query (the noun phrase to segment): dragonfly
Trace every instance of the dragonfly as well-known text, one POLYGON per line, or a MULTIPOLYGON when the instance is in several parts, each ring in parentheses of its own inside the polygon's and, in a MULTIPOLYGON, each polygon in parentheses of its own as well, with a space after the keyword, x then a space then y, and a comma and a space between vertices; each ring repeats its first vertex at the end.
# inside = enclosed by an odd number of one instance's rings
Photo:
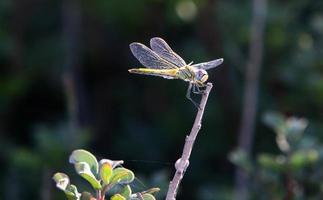
POLYGON ((208 70, 216 67, 223 63, 223 58, 216 59, 211 61, 194 64, 191 62, 188 64, 177 54, 174 52, 166 42, 166 41, 159 37, 155 37, 150 39, 150 45, 151 49, 144 45, 140 43, 136 42, 131 43, 129 46, 132 53, 135 57, 145 68, 135 68, 127 70, 132 73, 147 75, 157 76, 168 79, 180 79, 184 81, 189 83, 186 94, 186 98, 190 100, 197 108, 199 108, 198 104, 191 98, 191 93, 198 94, 202 94, 209 76, 206 70, 208 70))

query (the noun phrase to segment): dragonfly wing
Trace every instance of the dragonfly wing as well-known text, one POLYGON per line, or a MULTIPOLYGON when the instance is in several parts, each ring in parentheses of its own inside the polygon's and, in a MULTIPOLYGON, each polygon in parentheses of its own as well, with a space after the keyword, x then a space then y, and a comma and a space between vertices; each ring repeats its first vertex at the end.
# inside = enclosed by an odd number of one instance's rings
POLYGON ((134 56, 138 59, 141 64, 148 68, 161 69, 172 69, 179 68, 173 64, 162 58, 157 54, 153 51, 144 45, 140 43, 131 43, 130 46, 130 48, 134 56))
POLYGON ((179 67, 187 66, 184 60, 172 50, 168 44, 161 38, 157 37, 155 37, 150 40, 150 45, 153 51, 157 53, 159 56, 172 63, 179 67))
POLYGON ((207 62, 200 63, 192 65, 192 67, 200 68, 206 70, 217 67, 218 66, 223 63, 223 58, 219 58, 221 59, 218 59, 207 62))

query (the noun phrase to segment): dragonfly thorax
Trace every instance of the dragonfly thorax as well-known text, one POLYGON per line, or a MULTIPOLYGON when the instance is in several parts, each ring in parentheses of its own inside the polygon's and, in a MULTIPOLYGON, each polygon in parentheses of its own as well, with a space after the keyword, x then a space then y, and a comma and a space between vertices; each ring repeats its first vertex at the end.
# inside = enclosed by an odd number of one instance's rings
POLYGON ((178 69, 177 76, 185 81, 192 82, 190 83, 196 84, 199 86, 204 86, 204 84, 207 80, 208 78, 208 74, 205 69, 197 68, 193 67, 193 66, 188 65, 178 69))

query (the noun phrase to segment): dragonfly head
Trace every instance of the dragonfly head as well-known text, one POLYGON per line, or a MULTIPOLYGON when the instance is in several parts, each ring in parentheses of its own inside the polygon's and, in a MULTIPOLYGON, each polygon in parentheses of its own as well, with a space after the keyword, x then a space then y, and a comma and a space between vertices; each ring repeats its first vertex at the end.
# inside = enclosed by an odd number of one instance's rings
POLYGON ((202 69, 197 69, 195 73, 196 77, 196 80, 199 85, 205 85, 203 84, 207 81, 208 77, 208 72, 207 74, 206 70, 202 69))

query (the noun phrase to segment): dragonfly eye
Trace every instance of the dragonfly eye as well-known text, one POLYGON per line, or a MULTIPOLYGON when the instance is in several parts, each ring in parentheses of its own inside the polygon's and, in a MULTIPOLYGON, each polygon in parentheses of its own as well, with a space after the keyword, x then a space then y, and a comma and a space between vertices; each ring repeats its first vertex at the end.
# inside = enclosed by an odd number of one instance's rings
POLYGON ((208 75, 206 74, 204 74, 201 79, 201 80, 203 83, 207 81, 208 77, 208 75))
POLYGON ((202 69, 201 69, 197 71, 197 79, 203 83, 208 79, 208 75, 206 71, 202 69))

